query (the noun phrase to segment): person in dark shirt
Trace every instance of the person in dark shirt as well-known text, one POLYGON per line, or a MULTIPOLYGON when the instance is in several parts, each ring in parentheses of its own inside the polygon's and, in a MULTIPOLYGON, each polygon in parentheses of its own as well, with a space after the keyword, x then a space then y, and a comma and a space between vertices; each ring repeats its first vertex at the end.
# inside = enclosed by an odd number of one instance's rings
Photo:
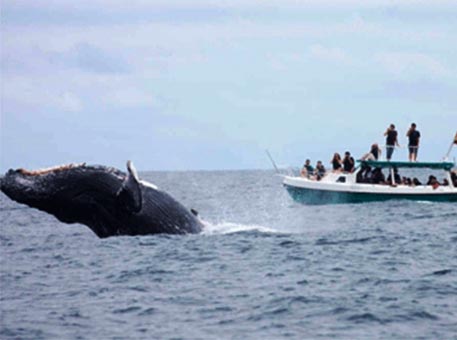
POLYGON ((435 176, 431 175, 429 177, 426 185, 429 185, 433 187, 433 189, 434 189, 438 188, 440 184, 435 176))
POLYGON ((343 168, 344 172, 348 172, 351 173, 354 171, 355 163, 354 159, 351 155, 349 151, 345 151, 345 156, 343 160, 343 168))
POLYGON ((313 174, 314 170, 314 169, 310 163, 310 160, 308 159, 306 159, 305 164, 304 164, 302 169, 301 174, 303 177, 309 177, 313 174))
POLYGON ((426 185, 433 185, 438 182, 436 177, 434 175, 430 175, 429 177, 426 185))
POLYGON ((372 173, 370 182, 374 184, 385 184, 385 177, 383 173, 381 168, 375 168, 372 173))
POLYGON ((418 178, 414 177, 412 181, 412 185, 415 186, 422 185, 422 184, 419 180, 418 178))
POLYGON ((319 180, 323 177, 325 176, 326 170, 324 166, 321 161, 318 161, 316 165, 315 170, 316 179, 319 180))
MULTIPOLYGON (((378 160, 382 152, 377 143, 373 143, 371 147, 370 151, 361 157, 361 160, 371 161, 374 160, 378 160)), ((361 170, 358 174, 359 177, 358 182, 366 182, 369 178, 371 171, 371 167, 365 163, 363 161, 361 165, 361 170)))
POLYGON ((378 145, 376 143, 372 145, 370 151, 364 155, 362 156, 361 160, 378 160, 382 152, 378 145))
POLYGON ((339 153, 335 153, 333 157, 333 158, 330 163, 332 164, 333 170, 335 172, 341 172, 342 167, 342 163, 340 154, 339 153))
POLYGON ((402 184, 405 185, 411 186, 412 185, 412 181, 411 178, 407 177, 403 177, 402 180, 402 184))
POLYGON ((379 158, 381 154, 381 150, 378 145, 378 143, 377 145, 376 143, 372 145, 371 148, 370 152, 373 156, 375 160, 379 160, 377 159, 379 158))
POLYGON ((391 172, 387 178, 387 183, 392 185, 397 184, 401 184, 402 182, 401 177, 398 172, 398 170, 395 166, 393 169, 394 174, 394 178, 392 182, 392 179, 391 172))
POLYGON ((409 145, 408 143, 409 151, 409 161, 416 161, 417 157, 418 149, 419 147, 420 133, 416 128, 416 124, 412 122, 411 126, 406 135, 409 139, 409 145))
POLYGON ((395 129, 395 125, 391 124, 384 134, 385 137, 386 135, 386 157, 387 161, 390 161, 395 148, 395 146, 400 146, 397 139, 398 135, 397 131, 395 129))

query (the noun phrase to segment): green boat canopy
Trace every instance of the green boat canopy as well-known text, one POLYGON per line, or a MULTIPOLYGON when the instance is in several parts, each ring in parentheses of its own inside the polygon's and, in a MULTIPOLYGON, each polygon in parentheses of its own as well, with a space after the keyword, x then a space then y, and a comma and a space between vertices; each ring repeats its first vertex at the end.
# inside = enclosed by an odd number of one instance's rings
POLYGON ((399 168, 424 168, 440 170, 445 170, 450 171, 454 166, 454 162, 420 162, 398 161, 386 161, 364 160, 357 160, 362 165, 367 165, 371 167, 390 168, 394 167, 399 168))

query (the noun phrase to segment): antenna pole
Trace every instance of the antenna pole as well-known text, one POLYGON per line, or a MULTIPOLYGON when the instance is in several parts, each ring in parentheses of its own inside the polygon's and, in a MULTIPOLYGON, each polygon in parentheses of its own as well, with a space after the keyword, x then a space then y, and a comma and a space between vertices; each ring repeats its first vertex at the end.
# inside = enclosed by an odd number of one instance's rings
POLYGON ((279 174, 279 170, 276 164, 273 159, 268 150, 265 150, 267 155, 271 162, 277 174, 278 172, 279 174))
POLYGON ((455 144, 457 144, 457 132, 456 134, 453 141, 450 146, 447 153, 446 154, 444 158, 444 160, 447 160, 451 152, 454 145, 455 144))

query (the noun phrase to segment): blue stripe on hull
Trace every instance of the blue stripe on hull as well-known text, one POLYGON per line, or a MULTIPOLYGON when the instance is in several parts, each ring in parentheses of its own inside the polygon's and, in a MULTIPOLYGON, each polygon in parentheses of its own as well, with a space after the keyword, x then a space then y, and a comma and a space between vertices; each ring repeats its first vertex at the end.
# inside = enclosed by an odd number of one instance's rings
POLYGON ((312 204, 330 204, 353 203, 359 203, 377 201, 383 201, 395 199, 404 199, 420 201, 447 202, 457 202, 457 194, 453 193, 445 194, 435 194, 431 195, 427 194, 390 194, 362 193, 340 192, 322 190, 316 190, 304 188, 299 188, 291 186, 285 184, 287 191, 294 200, 301 203, 312 204))

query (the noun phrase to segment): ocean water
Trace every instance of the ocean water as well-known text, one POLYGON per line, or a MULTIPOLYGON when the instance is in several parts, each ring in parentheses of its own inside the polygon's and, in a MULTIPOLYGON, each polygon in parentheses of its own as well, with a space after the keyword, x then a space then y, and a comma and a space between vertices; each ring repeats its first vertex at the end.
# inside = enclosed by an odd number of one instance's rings
POLYGON ((319 206, 305 206, 293 202, 281 185, 281 179, 269 171, 219 171, 215 172, 149 172, 139 174, 170 193, 185 205, 197 209, 207 225, 205 231, 200 235, 97 238, 86 226, 63 224, 48 214, 17 204, 0 193, 0 339, 302 339, 306 338, 383 339, 457 339, 457 207, 455 203, 437 203, 398 201, 377 203, 319 206))

